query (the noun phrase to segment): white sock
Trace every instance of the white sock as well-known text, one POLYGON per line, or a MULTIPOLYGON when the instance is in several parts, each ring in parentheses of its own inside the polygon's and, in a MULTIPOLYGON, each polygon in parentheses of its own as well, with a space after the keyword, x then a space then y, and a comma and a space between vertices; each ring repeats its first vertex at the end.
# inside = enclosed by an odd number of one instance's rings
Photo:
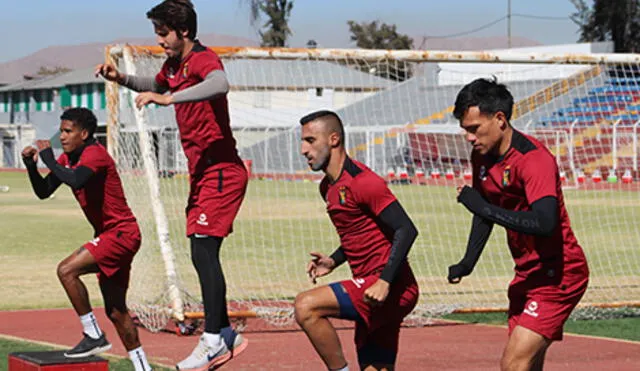
POLYGON ((334 370, 336 371, 349 371, 349 368, 347 363, 344 367, 334 370))
POLYGON ((218 348, 219 347, 222 340, 220 334, 216 334, 205 332, 202 335, 205 340, 206 344, 214 348, 218 348))
POLYGON ((136 371, 148 371, 152 370, 152 369, 148 362, 145 354, 141 346, 128 352, 132 363, 136 371))
POLYGON ((88 313, 80 316, 80 320, 82 324, 84 329, 83 331, 89 336, 94 339, 98 339, 102 336, 102 332, 98 325, 97 320, 92 311, 88 313))

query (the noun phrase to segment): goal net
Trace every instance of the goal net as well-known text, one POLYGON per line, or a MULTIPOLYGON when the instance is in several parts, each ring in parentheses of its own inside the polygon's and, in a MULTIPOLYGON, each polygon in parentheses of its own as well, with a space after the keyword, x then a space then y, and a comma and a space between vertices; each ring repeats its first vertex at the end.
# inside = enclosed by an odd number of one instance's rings
MULTIPOLYGON (((494 76, 509 87, 515 98, 512 126, 542 140, 557 158, 565 188, 565 200, 575 233, 588 258, 592 276, 590 286, 582 302, 588 309, 640 303, 640 227, 640 194, 638 190, 638 123, 640 119, 640 73, 633 55, 545 55, 541 54, 298 49, 218 48, 231 86, 228 96, 232 128, 242 157, 251 173, 248 191, 232 235, 224 241, 221 253, 231 312, 256 315, 275 325, 291 325, 294 295, 311 287, 304 270, 311 250, 329 254, 340 244, 318 192, 320 174, 310 172, 300 154, 300 116, 318 109, 334 109, 344 121, 348 153, 384 177, 421 232, 408 257, 420 283, 421 297, 410 320, 422 325, 435 316, 460 311, 507 307, 506 287, 513 275, 513 264, 502 228, 496 228, 473 274, 456 286, 446 283, 447 267, 459 261, 464 253, 472 217, 455 199, 455 186, 470 181, 469 160, 470 149, 451 114, 456 94, 462 86, 476 78, 494 76)), ((172 107, 150 106, 142 110, 134 109, 135 92, 108 83, 109 132, 107 145, 117 162, 128 200, 142 228, 143 245, 134 262, 129 299, 131 306, 146 327, 157 331, 172 318, 179 320, 201 309, 201 295, 185 232, 185 211, 188 189, 188 174, 172 107)), ((155 76, 165 58, 158 47, 117 46, 107 48, 107 60, 129 75, 155 76)), ((321 280, 322 284, 351 277, 346 265, 321 280)))

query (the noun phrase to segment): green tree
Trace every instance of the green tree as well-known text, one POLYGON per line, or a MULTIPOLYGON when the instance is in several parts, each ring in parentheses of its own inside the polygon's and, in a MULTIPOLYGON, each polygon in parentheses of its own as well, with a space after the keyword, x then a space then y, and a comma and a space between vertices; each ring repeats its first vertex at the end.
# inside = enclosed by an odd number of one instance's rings
POLYGON ((292 33, 288 25, 289 20, 293 6, 294 0, 246 0, 245 2, 249 4, 250 10, 250 20, 253 25, 257 24, 265 15, 268 21, 261 25, 258 32, 261 38, 261 46, 272 47, 285 47, 287 44, 287 39, 292 33))
POLYGON ((584 42, 601 41, 614 41, 614 52, 635 52, 640 51, 640 1, 636 0, 593 0, 592 5, 588 5, 586 0, 570 0, 572 4, 576 7, 576 12, 571 15, 571 19, 580 27, 580 37, 578 41, 584 42))
MULTIPOLYGON (((355 41, 357 46, 364 49, 378 49, 401 50, 411 49, 413 44, 413 39, 406 35, 398 33, 395 25, 390 25, 377 21, 358 23, 354 21, 350 20, 348 24, 351 35, 350 37, 351 41, 355 41)), ((373 66, 364 63, 360 63, 360 67, 363 71, 375 73, 378 76, 399 81, 403 81, 411 76, 411 71, 408 65, 387 60, 380 62, 373 66)))
POLYGON ((402 50, 411 49, 413 44, 413 39, 406 35, 399 34, 396 29, 396 25, 388 25, 377 20, 367 23, 368 22, 359 23, 351 20, 347 22, 351 33, 351 41, 355 41, 357 46, 364 49, 383 49, 402 50))

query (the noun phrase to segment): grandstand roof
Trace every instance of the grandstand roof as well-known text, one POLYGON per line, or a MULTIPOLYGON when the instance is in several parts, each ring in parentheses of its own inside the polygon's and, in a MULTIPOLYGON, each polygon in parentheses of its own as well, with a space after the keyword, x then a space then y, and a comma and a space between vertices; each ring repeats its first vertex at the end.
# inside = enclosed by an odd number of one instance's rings
POLYGON ((309 87, 379 89, 391 86, 396 82, 362 72, 358 69, 326 61, 300 60, 259 60, 237 59, 225 61, 225 69, 232 87, 271 87, 302 88, 309 87))
POLYGON ((103 81, 96 78, 93 73, 94 69, 93 67, 71 71, 63 74, 31 80, 22 81, 17 83, 1 87, 0 92, 5 91, 28 90, 48 89, 55 88, 67 85, 72 85, 94 83, 100 83, 103 81))
MULTIPOLYGON (((362 72, 356 69, 325 61, 267 60, 226 60, 224 64, 232 88, 299 88, 314 88, 319 87, 341 89, 382 89, 395 84, 395 82, 362 72)), ((55 76, 23 81, 13 84, 0 87, 0 92, 5 91, 49 89, 69 85, 100 83, 104 80, 95 77, 93 73, 94 67, 76 70, 55 76)))

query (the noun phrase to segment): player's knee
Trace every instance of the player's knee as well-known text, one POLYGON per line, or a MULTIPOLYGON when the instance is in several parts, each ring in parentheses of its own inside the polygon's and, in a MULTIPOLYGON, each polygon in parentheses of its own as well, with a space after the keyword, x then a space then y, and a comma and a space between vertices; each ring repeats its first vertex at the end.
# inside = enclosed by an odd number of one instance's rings
POLYGON ((65 281, 76 278, 78 275, 75 269, 72 265, 67 263, 63 261, 58 264, 57 269, 57 275, 60 281, 65 281))
POLYGON ((501 371, 506 371, 527 370, 531 368, 532 360, 528 357, 524 357, 520 355, 511 353, 512 354, 503 354, 501 359, 500 366, 501 371))
POLYGON ((314 313, 314 300, 313 296, 306 292, 298 294, 295 299, 294 304, 294 311, 296 320, 298 324, 302 325, 313 317, 314 313))
POLYGON ((106 311, 107 315, 111 322, 118 324, 119 323, 123 323, 126 315, 127 317, 129 313, 121 311, 114 307, 109 307, 111 308, 106 308, 106 311))

